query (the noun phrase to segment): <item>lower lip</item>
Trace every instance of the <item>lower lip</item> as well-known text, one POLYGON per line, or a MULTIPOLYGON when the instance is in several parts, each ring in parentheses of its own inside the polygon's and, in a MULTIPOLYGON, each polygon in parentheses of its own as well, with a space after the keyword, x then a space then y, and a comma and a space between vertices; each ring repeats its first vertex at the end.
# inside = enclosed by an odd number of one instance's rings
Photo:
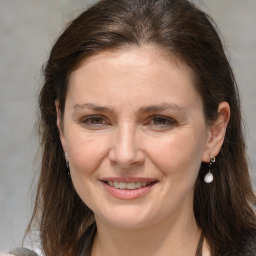
POLYGON ((106 189, 113 197, 124 200, 130 200, 142 197, 149 193, 157 182, 153 182, 153 183, 147 186, 135 189, 130 189, 132 190, 126 189, 119 189, 108 185, 107 183, 103 182, 103 184, 106 189))

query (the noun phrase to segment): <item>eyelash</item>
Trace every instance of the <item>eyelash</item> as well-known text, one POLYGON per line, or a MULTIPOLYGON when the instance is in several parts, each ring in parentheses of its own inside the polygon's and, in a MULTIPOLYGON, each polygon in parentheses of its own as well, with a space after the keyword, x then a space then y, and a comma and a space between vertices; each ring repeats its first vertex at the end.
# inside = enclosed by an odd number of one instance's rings
MULTIPOLYGON (((144 125, 145 126, 149 125, 150 127, 151 125, 152 129, 166 129, 172 127, 176 124, 176 121, 168 117, 158 115, 154 115, 153 117, 152 115, 144 125), (160 122, 160 124, 157 124, 157 122, 160 122)), ((82 119, 81 123, 86 126, 90 128, 95 128, 95 129, 99 128, 100 129, 101 127, 111 125, 109 121, 104 117, 99 115, 95 115, 91 116, 88 116, 83 119, 82 119)))
POLYGON ((158 128, 159 129, 169 128, 175 125, 177 123, 174 120, 168 117, 162 116, 152 116, 150 119, 150 120, 149 124, 158 128), (161 124, 156 124, 157 120, 159 122, 160 120, 161 124), (165 123, 162 123, 163 122, 165 123))
POLYGON ((88 116, 82 120, 82 123, 87 126, 94 127, 96 128, 97 127, 105 125, 109 125, 109 122, 106 121, 105 118, 99 115, 94 115, 96 116, 88 116), (94 123, 95 120, 99 122, 94 123))

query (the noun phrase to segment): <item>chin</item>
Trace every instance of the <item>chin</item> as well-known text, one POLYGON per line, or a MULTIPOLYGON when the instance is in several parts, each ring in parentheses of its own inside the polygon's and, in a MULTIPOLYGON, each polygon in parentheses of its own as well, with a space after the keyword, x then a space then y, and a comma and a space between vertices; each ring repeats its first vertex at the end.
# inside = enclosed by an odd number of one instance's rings
MULTIPOLYGON (((120 228, 129 229, 136 229, 140 228, 153 224, 153 220, 154 218, 147 213, 142 211, 141 209, 134 209, 134 207, 130 207, 130 209, 127 209, 127 207, 121 207, 122 209, 116 209, 113 211, 107 213, 99 214, 101 215, 96 215, 96 222, 101 220, 102 219, 110 225, 112 225, 120 228)), ((120 208, 120 206, 116 207, 120 208)))

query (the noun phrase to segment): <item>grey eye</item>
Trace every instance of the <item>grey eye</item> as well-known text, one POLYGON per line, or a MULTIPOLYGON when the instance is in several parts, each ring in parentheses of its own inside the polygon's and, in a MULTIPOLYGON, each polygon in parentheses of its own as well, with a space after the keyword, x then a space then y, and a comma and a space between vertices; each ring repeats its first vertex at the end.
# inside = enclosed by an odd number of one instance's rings
POLYGON ((103 118, 99 117, 92 117, 88 119, 87 122, 90 122, 92 124, 103 124, 104 122, 103 118))
POLYGON ((153 116, 152 123, 153 125, 160 126, 168 126, 173 124, 173 121, 170 119, 165 117, 159 116, 155 116, 154 118, 153 116))

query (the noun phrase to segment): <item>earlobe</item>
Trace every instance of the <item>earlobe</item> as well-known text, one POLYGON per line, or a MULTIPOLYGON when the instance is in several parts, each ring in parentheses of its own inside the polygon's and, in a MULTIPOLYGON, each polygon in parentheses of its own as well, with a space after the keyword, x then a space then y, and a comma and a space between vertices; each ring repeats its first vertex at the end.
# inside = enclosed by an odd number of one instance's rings
POLYGON ((57 100, 55 100, 56 114, 57 114, 56 119, 57 117, 56 123, 59 131, 59 135, 62 145, 64 153, 65 152, 66 152, 65 144, 65 140, 63 132, 63 126, 61 122, 62 116, 59 105, 59 101, 57 100))
POLYGON ((204 152, 202 161, 205 162, 209 162, 209 156, 213 156, 216 157, 220 151, 224 141, 225 137, 226 130, 230 117, 230 107, 228 103, 226 102, 222 102, 219 104, 218 111, 218 117, 214 123, 213 123, 209 129, 209 134, 207 144, 204 152))

